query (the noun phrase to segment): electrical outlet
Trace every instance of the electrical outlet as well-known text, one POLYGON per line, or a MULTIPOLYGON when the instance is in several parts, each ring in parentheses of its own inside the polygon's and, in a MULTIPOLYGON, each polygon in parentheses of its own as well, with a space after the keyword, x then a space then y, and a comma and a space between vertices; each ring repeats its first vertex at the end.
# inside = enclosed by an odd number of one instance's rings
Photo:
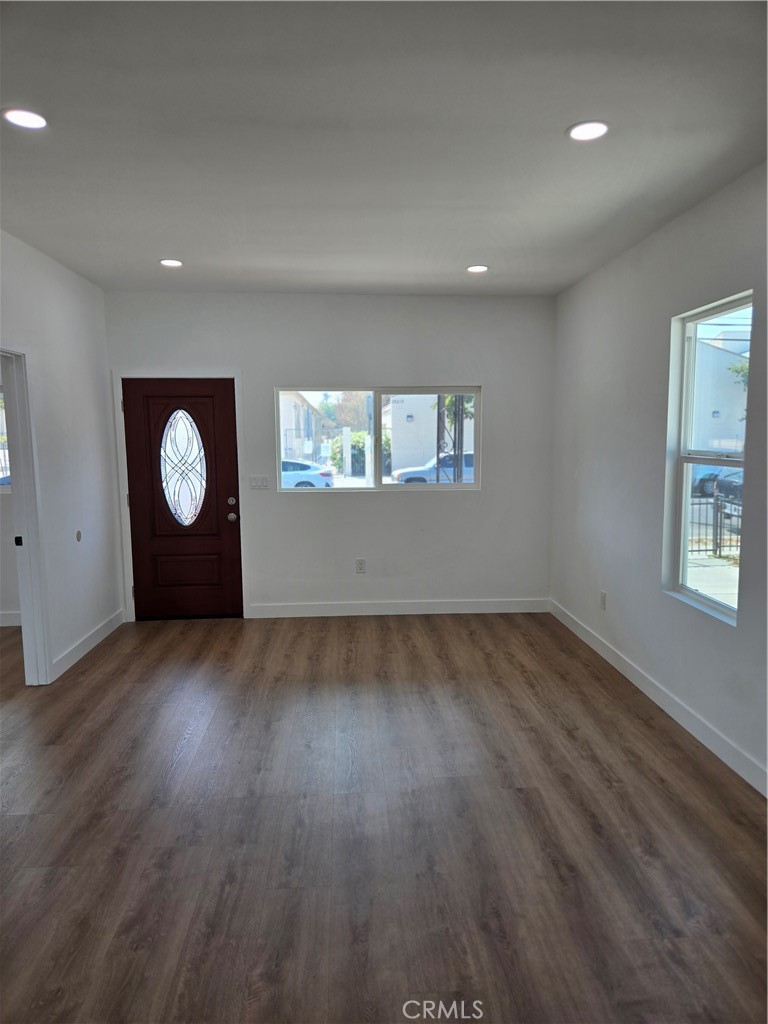
POLYGON ((600 606, 601 610, 606 610, 607 600, 607 596, 606 592, 601 590, 600 593, 600 606))
POLYGON ((355 572, 358 574, 362 574, 366 573, 367 569, 366 558, 356 558, 355 561, 355 572))

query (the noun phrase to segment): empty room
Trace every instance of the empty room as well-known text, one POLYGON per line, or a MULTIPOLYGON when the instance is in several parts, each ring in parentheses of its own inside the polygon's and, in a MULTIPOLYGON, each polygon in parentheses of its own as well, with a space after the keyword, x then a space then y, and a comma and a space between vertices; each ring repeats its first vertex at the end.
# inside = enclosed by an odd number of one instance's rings
POLYGON ((0 1022, 7 1024, 403 1024, 410 1021, 481 1021, 485 1024, 749 1024, 766 1020, 766 3, 756 2, 3 2, 1 6, 0 601, 0 1022))

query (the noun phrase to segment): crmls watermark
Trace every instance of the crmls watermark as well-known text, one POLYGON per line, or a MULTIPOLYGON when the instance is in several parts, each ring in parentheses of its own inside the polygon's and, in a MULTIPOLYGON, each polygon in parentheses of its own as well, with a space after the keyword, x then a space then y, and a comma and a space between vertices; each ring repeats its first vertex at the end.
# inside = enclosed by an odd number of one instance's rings
POLYGON ((470 1020, 478 1021, 483 1019, 482 1001, 474 1000, 471 1004, 467 1004, 464 1000, 448 1002, 429 1000, 420 1000, 410 999, 403 1004, 402 1011, 405 1018, 413 1021, 434 1020, 438 1021, 443 1020, 465 1021, 470 1020))

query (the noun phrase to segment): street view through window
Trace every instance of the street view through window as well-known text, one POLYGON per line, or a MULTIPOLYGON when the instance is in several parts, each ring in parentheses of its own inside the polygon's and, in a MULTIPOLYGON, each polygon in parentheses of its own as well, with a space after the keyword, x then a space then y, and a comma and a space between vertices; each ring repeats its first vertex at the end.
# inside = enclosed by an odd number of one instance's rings
POLYGON ((280 478, 281 489, 312 488, 382 489, 404 486, 414 487, 473 488, 479 486, 479 452, 474 439, 479 436, 480 389, 472 388, 435 390, 406 388, 397 391, 375 388, 368 390, 345 391, 277 390, 280 478))
POLYGON ((680 584, 735 611, 737 607, 741 543, 745 429, 749 377, 752 304, 711 310, 703 317, 689 319, 686 323, 686 340, 681 467, 683 504, 680 573, 680 584))
POLYGON ((0 487, 10 488, 11 480, 6 421, 5 400, 3 388, 0 385, 0 487))

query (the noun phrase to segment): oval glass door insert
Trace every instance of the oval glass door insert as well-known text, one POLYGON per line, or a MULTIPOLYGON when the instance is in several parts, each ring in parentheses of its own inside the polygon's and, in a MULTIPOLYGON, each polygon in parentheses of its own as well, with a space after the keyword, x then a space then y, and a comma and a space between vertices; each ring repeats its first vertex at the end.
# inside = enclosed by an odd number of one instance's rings
POLYGON ((170 416, 164 430, 160 453, 160 469, 163 492, 171 512, 181 525, 188 526, 194 523, 202 508, 206 489, 206 463, 202 439, 194 420, 185 410, 177 409, 170 416))

